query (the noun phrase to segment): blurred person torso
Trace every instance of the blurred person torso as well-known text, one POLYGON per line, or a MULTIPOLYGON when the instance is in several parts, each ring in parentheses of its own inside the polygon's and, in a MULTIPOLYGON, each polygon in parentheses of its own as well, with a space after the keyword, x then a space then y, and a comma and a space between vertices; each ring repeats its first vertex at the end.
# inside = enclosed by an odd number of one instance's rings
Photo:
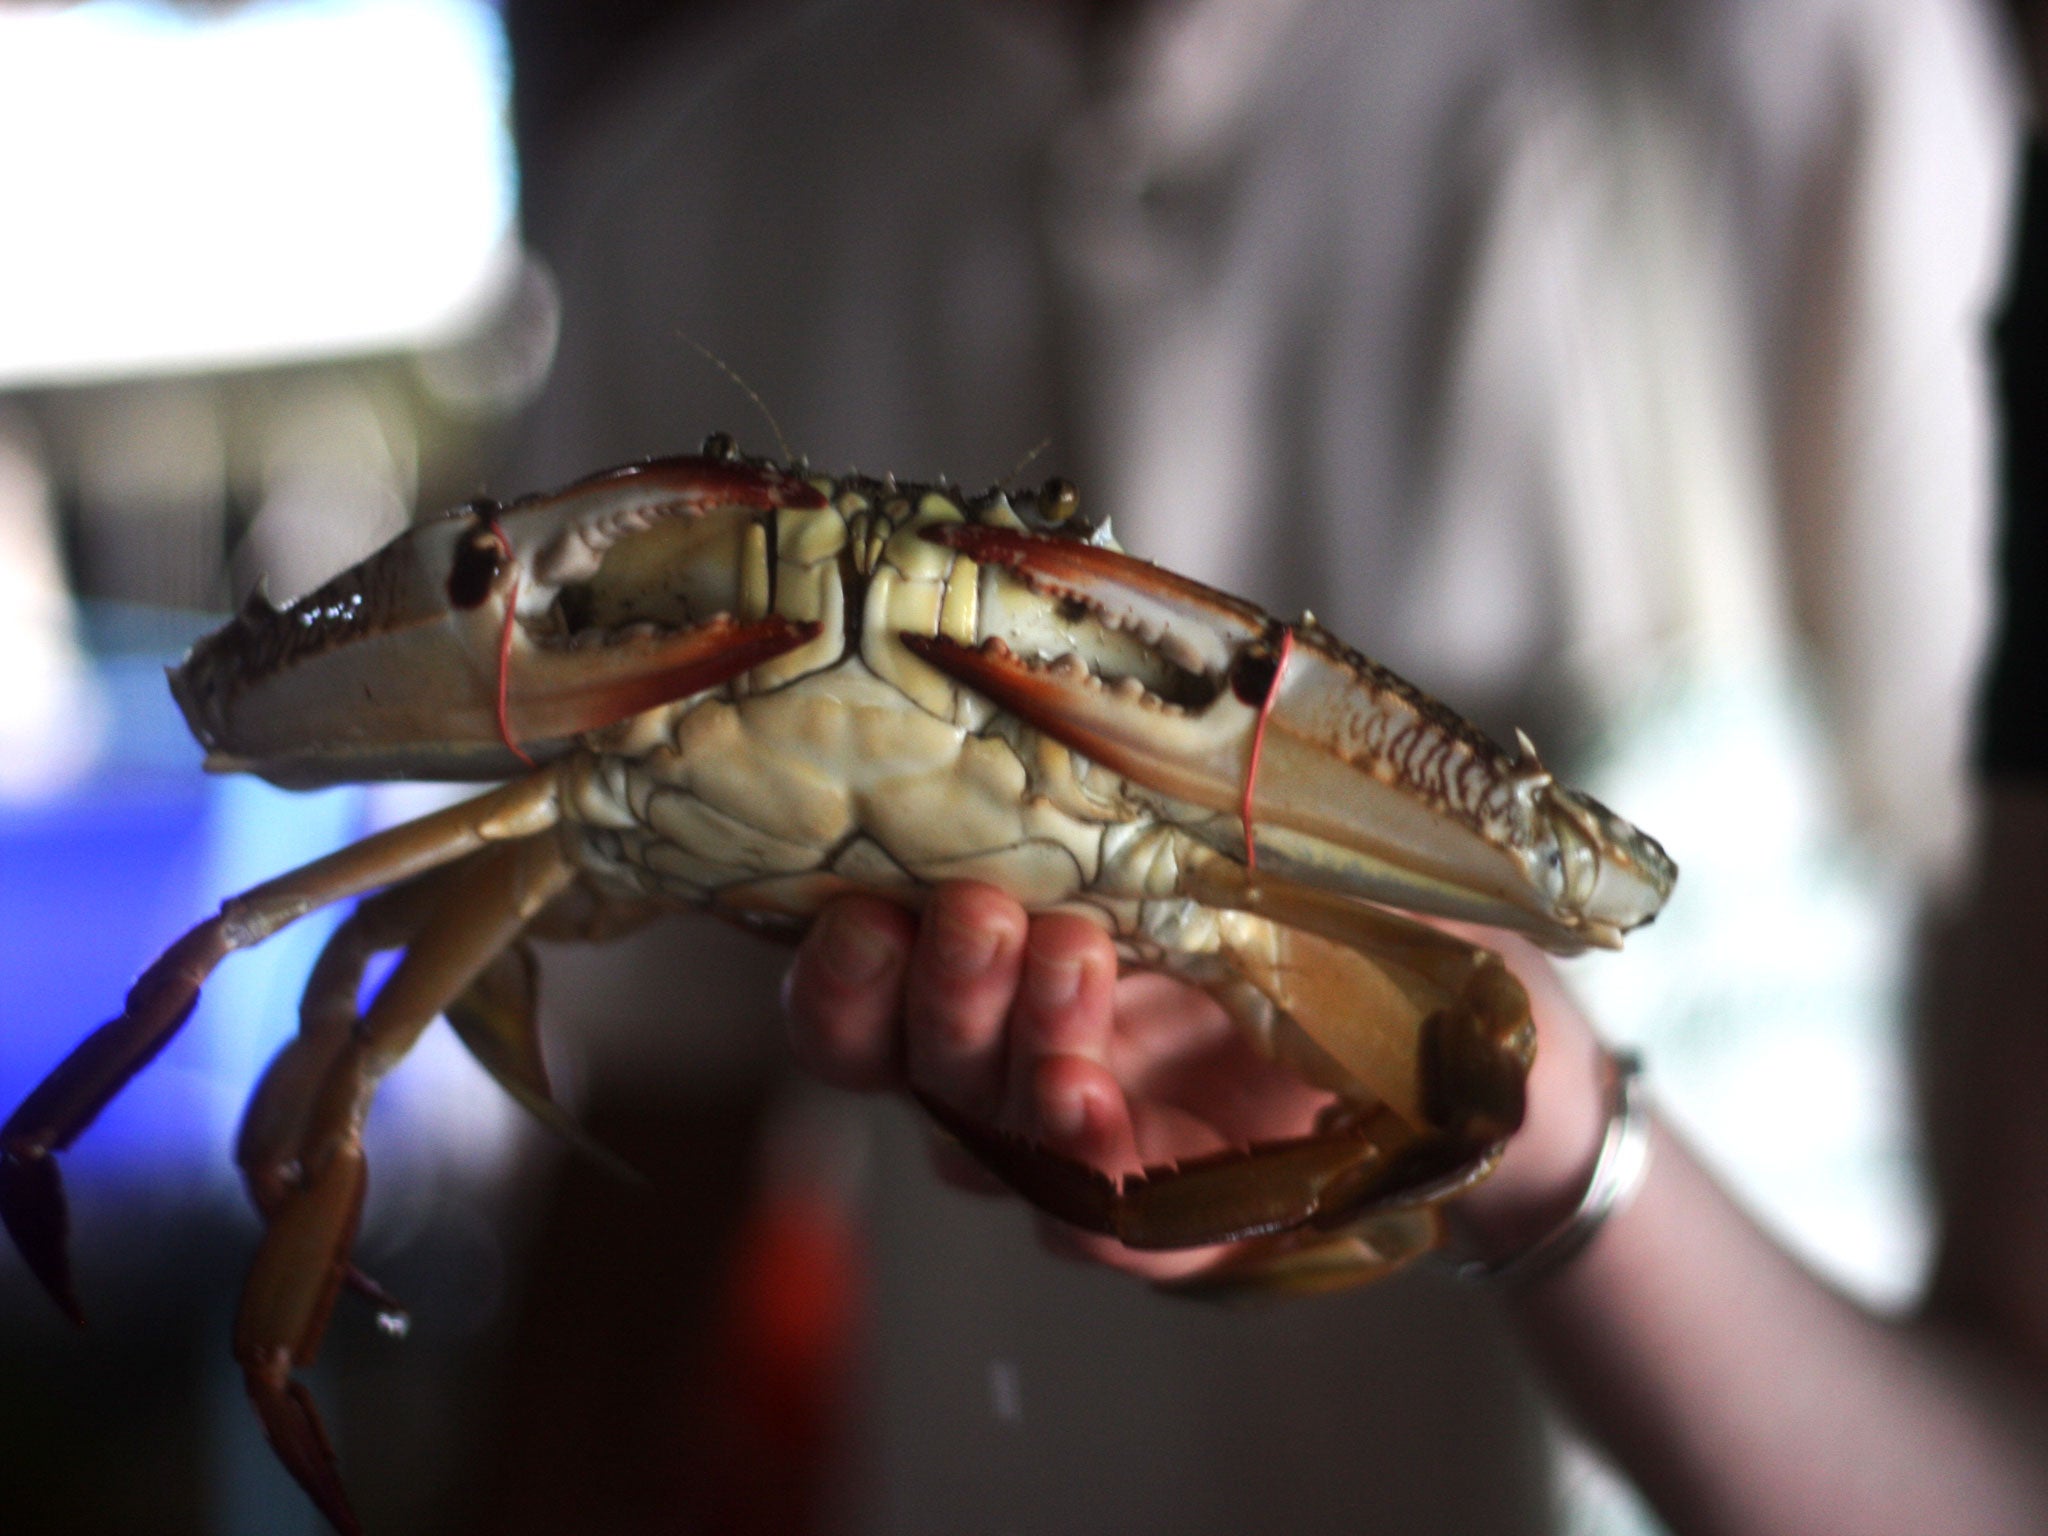
MULTIPOLYGON (((877 0, 743 9, 647 58, 549 163, 564 322, 557 374, 496 489, 513 494, 733 429, 752 452, 776 451, 769 429, 701 347, 742 375, 812 464, 966 484, 1065 474, 1129 549, 1288 614, 1303 609, 1503 736, 1519 725, 1559 757, 1583 748, 1675 673, 1798 678, 1820 710, 1850 813, 1911 870, 1936 868, 1959 837, 1966 708, 1989 588, 1987 427, 1977 330, 1997 272, 2010 122, 1984 18, 1953 0, 1808 0, 1785 6, 1187 0, 1118 7, 877 0)), ((872 1111, 875 1342, 845 1515, 852 1528, 897 1531, 1551 1530, 1557 1510, 1541 1412, 1488 1304, 1425 1272, 1350 1298, 1238 1315, 1167 1301, 1041 1255, 1020 1212, 936 1191, 907 1113, 872 1111)), ((698 923, 617 951, 550 957, 551 1008, 585 1043, 594 1079, 775 1072, 777 956, 698 923)))

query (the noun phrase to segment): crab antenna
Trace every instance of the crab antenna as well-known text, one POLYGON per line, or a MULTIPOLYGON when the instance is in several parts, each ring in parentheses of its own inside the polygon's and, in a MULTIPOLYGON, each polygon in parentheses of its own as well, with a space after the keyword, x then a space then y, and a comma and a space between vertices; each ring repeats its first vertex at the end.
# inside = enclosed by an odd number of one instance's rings
POLYGON ((1042 438, 1023 455, 1009 473, 998 484, 1006 488, 1018 481, 1031 464, 1050 448, 1054 439, 1049 435, 1042 438))
POLYGON ((761 396, 720 356, 694 337, 679 331, 679 337, 725 375, 750 401, 767 423, 778 445, 783 463, 793 462, 794 456, 774 414, 769 410, 761 396))

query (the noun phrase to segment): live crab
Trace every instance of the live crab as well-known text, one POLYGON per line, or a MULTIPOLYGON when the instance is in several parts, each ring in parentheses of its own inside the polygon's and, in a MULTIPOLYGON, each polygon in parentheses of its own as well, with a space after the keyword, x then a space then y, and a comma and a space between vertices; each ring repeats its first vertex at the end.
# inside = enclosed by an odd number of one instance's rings
POLYGON ((1123 554, 1062 481, 1014 499, 749 459, 715 436, 699 455, 632 464, 505 507, 477 501, 424 524, 282 610, 260 599, 193 649, 170 682, 213 772, 250 771, 290 788, 374 778, 506 779, 473 799, 361 841, 229 900, 144 972, 119 1015, 73 1050, 0 1128, 0 1216, 57 1304, 82 1320, 65 1247, 67 1216, 54 1158, 172 1037, 218 961, 326 903, 362 896, 311 972, 301 1022, 251 1096, 236 1156, 265 1230, 239 1310, 233 1346, 271 1444, 337 1528, 357 1530, 314 1402, 292 1373, 314 1355, 340 1289, 376 1290, 349 1262, 366 1182, 361 1130, 378 1082, 442 1014, 507 1091, 558 1126, 539 1051, 530 936, 605 938, 672 906, 704 907, 751 926, 795 932, 834 894, 861 889, 915 904, 939 881, 970 878, 998 884, 1033 909, 1081 910, 1107 927, 1127 963, 1169 972, 1213 994, 1258 1045, 1337 1097, 1312 1134, 1116 1180, 929 1103, 940 1123, 999 1176, 1051 1215, 1144 1249, 1237 1243, 1211 1284, 1310 1290, 1379 1276, 1437 1244, 1440 1204, 1486 1175, 1520 1121, 1534 1038, 1524 991, 1494 954, 1388 908, 1517 930, 1556 952, 1616 944, 1664 903, 1676 871, 1656 842, 1548 774, 1525 739, 1513 753, 1305 618, 1297 625, 1123 554), (404 952, 367 1007, 357 999, 369 959, 404 952))

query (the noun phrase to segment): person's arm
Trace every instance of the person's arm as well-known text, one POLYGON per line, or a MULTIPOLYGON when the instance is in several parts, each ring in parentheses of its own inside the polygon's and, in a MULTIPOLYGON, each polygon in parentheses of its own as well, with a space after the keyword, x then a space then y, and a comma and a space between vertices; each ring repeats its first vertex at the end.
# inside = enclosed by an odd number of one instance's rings
MULTIPOLYGON (((1768 1240, 1661 1126, 1641 1191, 1569 1265, 1506 1299, 1526 1342, 1565 1399, 1679 1533, 2037 1533, 2048 1529, 2048 1445, 2039 1339, 2048 1336, 2048 1283, 2036 1244, 1975 1243, 1944 1262, 1974 1278, 1937 1294, 1997 1294, 2003 1303, 1908 1322, 1877 1318, 1825 1286, 1768 1240)), ((1116 980, 1115 957, 1104 935, 1080 918, 1036 918, 984 886, 941 891, 921 924, 883 901, 847 900, 830 909, 799 953, 788 994, 800 1054, 828 1080, 869 1090, 909 1084, 1114 1172, 1303 1127, 1313 1105, 1287 1075, 1258 1062, 1207 1000, 1154 978, 1116 980)), ((1607 1115, 1598 1042, 1541 967, 1516 956, 1536 1000, 1541 1039, 1527 1122, 1493 1178, 1460 1206, 1463 1239, 1482 1256, 1517 1252, 1570 1212, 1584 1187, 1607 1115)), ((1976 1169, 1973 1202, 2034 1229, 2048 1226, 2048 1144, 2017 1179, 1976 1169)), ((1213 1261, 1213 1254, 1139 1255, 1103 1239, 1063 1234, 1059 1246, 1144 1277, 1164 1278, 1213 1261)), ((2048 1117, 2011 1080, 1972 1109, 1974 1115, 2023 1113, 2031 1141, 2048 1140, 2048 1117)), ((2043 1035, 2040 1003, 1981 1026, 1997 1039, 2043 1035)))

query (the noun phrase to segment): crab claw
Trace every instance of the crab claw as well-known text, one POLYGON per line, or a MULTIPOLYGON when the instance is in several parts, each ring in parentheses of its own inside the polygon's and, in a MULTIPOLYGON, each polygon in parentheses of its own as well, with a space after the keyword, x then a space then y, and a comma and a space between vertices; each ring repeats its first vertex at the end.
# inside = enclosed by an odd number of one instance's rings
POLYGON ((1421 913, 1519 929, 1557 952, 1618 945, 1621 934, 1653 918, 1675 880, 1675 866, 1657 843, 1590 798, 1559 786, 1526 746, 1514 757, 1449 710, 1309 622, 1291 631, 1249 604, 1096 543, 988 526, 955 523, 926 529, 924 537, 1014 576, 1031 593, 1053 597, 1139 644, 1141 660, 1085 665, 1078 656, 1023 654, 1042 628, 1019 622, 1015 647, 1002 638, 1007 615, 1000 594, 985 604, 980 648, 942 636, 904 636, 914 654, 1076 751, 1158 794, 1219 814, 1191 828, 1224 851, 1241 854, 1254 835, 1261 869, 1421 913))
POLYGON ((215 771, 251 771, 291 788, 379 777, 500 778, 562 751, 574 736, 730 680, 812 639, 818 627, 767 613, 744 615, 746 530, 779 508, 821 506, 818 488, 785 470, 733 457, 665 459, 615 470, 501 509, 483 501, 425 523, 281 610, 256 594, 232 623, 201 641, 170 677, 172 689, 215 771), (681 564, 697 574, 661 582, 681 564), (732 558, 688 561, 699 550, 732 558))

